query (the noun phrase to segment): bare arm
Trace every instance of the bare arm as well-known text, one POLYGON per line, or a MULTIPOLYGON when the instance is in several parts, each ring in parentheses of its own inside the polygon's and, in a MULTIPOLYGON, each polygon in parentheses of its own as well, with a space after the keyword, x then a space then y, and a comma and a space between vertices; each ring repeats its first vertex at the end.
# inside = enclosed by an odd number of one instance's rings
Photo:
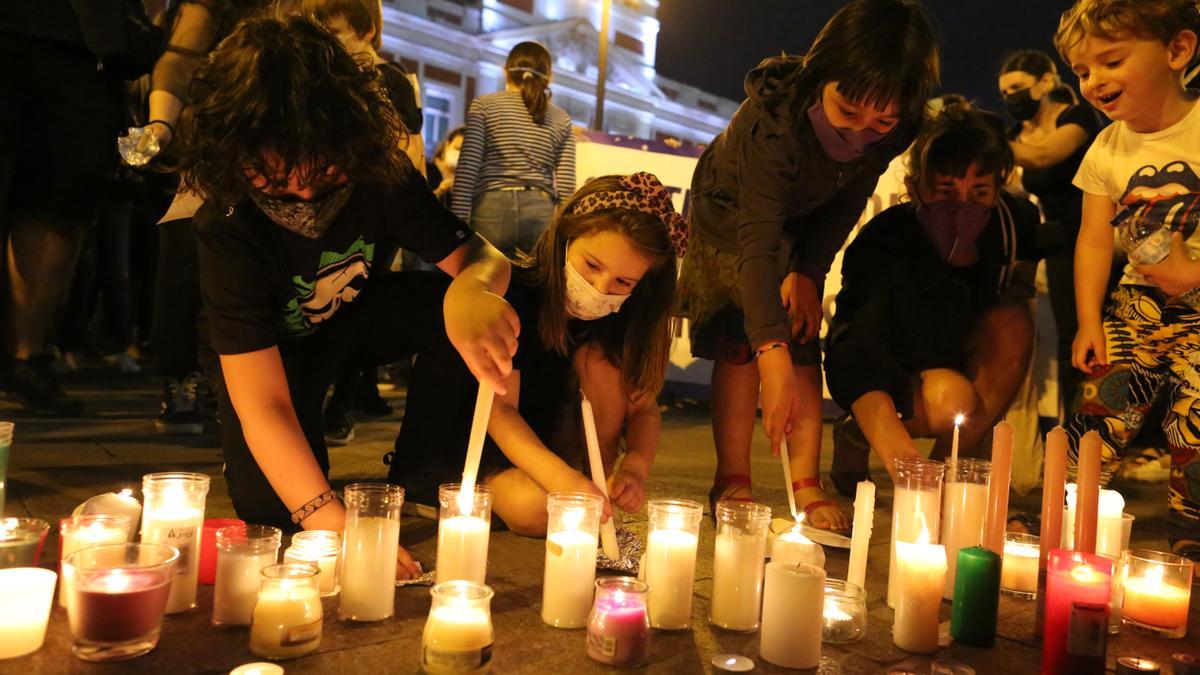
POLYGON ((870 391, 860 397, 851 406, 852 414, 872 447, 883 462, 889 473, 893 473, 895 460, 900 457, 913 457, 920 456, 912 439, 899 417, 894 401, 890 395, 882 391, 870 391))
POLYGON ((1038 145, 1027 144, 1017 140, 1010 143, 1018 165, 1029 168, 1042 169, 1053 166, 1065 160, 1078 150, 1089 139, 1086 130, 1076 124, 1065 124, 1052 132, 1038 145))
POLYGON ((1082 221, 1075 252, 1075 275, 1076 309, 1079 328, 1072 351, 1074 365, 1085 372, 1091 373, 1089 354, 1100 364, 1106 364, 1107 360, 1103 334, 1101 313, 1108 281, 1113 253, 1113 229, 1110 222, 1115 213, 1116 206, 1106 195, 1085 194, 1083 200, 1082 221))
POLYGON ((455 278, 445 294, 444 309, 447 335, 477 379, 489 381, 498 393, 505 392, 505 378, 512 372, 512 358, 516 351, 520 325, 516 313, 503 298, 510 280, 511 265, 507 258, 479 235, 475 235, 437 264, 438 268, 455 278))
MULTIPOLYGON (((174 126, 182 110, 193 75, 202 60, 204 54, 212 48, 216 29, 215 20, 207 6, 198 2, 185 2, 180 8, 168 40, 168 48, 156 62, 151 78, 151 92, 149 96, 149 119, 165 121, 174 126)), ((162 125, 150 125, 162 145, 171 141, 171 131, 162 125)))

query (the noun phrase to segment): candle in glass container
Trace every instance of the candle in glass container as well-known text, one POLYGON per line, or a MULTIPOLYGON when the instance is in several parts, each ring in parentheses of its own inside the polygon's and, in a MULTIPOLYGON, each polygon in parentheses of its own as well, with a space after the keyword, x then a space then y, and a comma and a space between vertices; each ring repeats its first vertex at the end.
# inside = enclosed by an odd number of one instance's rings
POLYGON ((763 505, 743 502, 719 501, 716 508, 717 528, 715 544, 712 599, 709 620, 715 626, 734 631, 752 631, 758 628, 760 614, 767 532, 771 513, 770 508, 763 505))
POLYGON ((142 511, 142 504, 134 497, 132 489, 126 488, 116 493, 110 492, 94 496, 77 506, 73 512, 72 516, 93 515, 108 515, 126 517, 129 521, 127 541, 132 542, 137 533, 142 511))
MULTIPOLYGON (((795 524, 789 529, 779 534, 771 544, 771 561, 794 565, 800 563, 812 565, 823 568, 825 564, 825 555, 822 546, 814 542, 804 535, 800 524, 795 524)), ((776 526, 785 519, 775 519, 776 526)))
POLYGON ((6 497, 7 472, 11 448, 13 435, 15 427, 14 423, 5 421, 0 421, 0 514, 3 514, 6 497))
POLYGON ((192 473, 156 473, 143 476, 143 491, 145 502, 142 520, 141 539, 143 543, 153 543, 176 547, 180 554, 167 608, 168 615, 194 608, 199 571, 199 541, 204 518, 205 501, 210 481, 207 475, 192 473))
POLYGON ((632 668, 642 665, 648 657, 649 627, 647 601, 648 586, 641 580, 622 577, 604 577, 596 581, 595 603, 589 617, 587 636, 587 651, 590 657, 600 662, 616 666, 632 668))
POLYGON ((34 518, 5 518, 0 521, 0 568, 37 566, 40 553, 49 529, 49 523, 43 520, 34 518))
POLYGON ((564 493, 550 493, 547 499, 548 519, 541 615, 544 623, 561 628, 580 628, 586 625, 592 605, 600 520, 603 510, 603 500, 597 495, 585 493, 564 493))
POLYGON ((211 585, 215 583, 215 578, 217 559, 216 534, 218 529, 246 524, 243 520, 231 518, 210 518, 205 520, 202 527, 199 552, 200 558, 198 577, 198 583, 205 585, 211 585))
POLYGON ((897 542, 915 542, 923 529, 927 531, 928 541, 937 541, 938 537, 941 511, 941 491, 945 467, 943 463, 921 458, 902 457, 895 460, 896 483, 894 491, 891 536, 891 555, 889 568, 887 600, 889 607, 896 607, 900 571, 897 549, 897 542))
POLYGON ((261 570, 276 563, 282 534, 278 528, 266 526, 241 524, 223 527, 216 532, 214 544, 217 553, 212 621, 213 625, 250 625, 262 582, 261 570))
POLYGON ((1109 603, 1111 598, 1112 561, 1095 554, 1055 549, 1048 556, 1043 636, 1042 673, 1087 673, 1104 671, 1107 640, 1109 603))
POLYGON ((850 643, 862 638, 865 634, 868 621, 865 590, 847 581, 826 578, 824 596, 822 642, 836 644, 850 643))
MULTIPOLYGON (((128 518, 113 516, 89 515, 65 518, 60 521, 60 561, 65 559, 77 550, 92 546, 122 543, 126 541, 129 524, 128 518)), ((59 600, 60 606, 66 607, 67 590, 65 581, 60 585, 59 600)))
POLYGON ((780 667, 798 669, 815 668, 820 662, 823 621, 814 620, 823 614, 826 574, 823 569, 804 564, 790 565, 773 561, 766 566, 760 645, 760 654, 763 659, 780 667))
POLYGON ((307 530, 293 534, 291 544, 284 554, 284 563, 305 563, 317 566, 320 571, 318 579, 322 597, 332 597, 339 593, 341 538, 338 532, 323 530, 307 530))
POLYGON ((690 628, 694 576, 699 524, 702 514, 702 505, 690 500, 659 499, 648 502, 650 529, 646 551, 641 563, 644 577, 650 588, 648 599, 649 616, 652 628, 678 630, 690 628))
POLYGON ((435 585, 431 591, 433 598, 431 609, 423 631, 422 648, 422 671, 429 675, 474 674, 490 672, 494 637, 490 611, 490 601, 494 593, 488 586, 467 581, 456 580, 435 585))
POLYGON ((23 656, 37 651, 43 644, 53 599, 54 588, 58 574, 52 571, 38 568, 11 568, 0 570, 0 660, 23 656))
POLYGON ((440 503, 436 565, 436 578, 438 583, 453 580, 464 580, 482 584, 486 581, 487 558, 490 531, 492 492, 488 486, 476 485, 473 492, 474 501, 465 512, 459 496, 461 487, 458 483, 439 486, 439 499, 440 503))
POLYGON ((274 564, 261 570, 262 584, 254 607, 250 633, 250 650, 256 655, 273 660, 298 657, 313 652, 319 647, 323 628, 323 610, 316 578, 319 570, 314 566, 305 564, 274 564))
POLYGON ((367 483, 358 483, 347 486, 344 492, 347 515, 343 544, 340 604, 338 611, 341 617, 357 621, 380 621, 394 614, 395 580, 400 529, 400 514, 405 490, 395 485, 367 483))
MULTIPOLYGON (((1096 529, 1096 552, 1117 559, 1128 548, 1134 516, 1123 512, 1125 503, 1123 498, 1116 490, 1100 489, 1099 494, 1098 511, 1096 529)), ((1077 486, 1069 483, 1066 487, 1066 505, 1063 512, 1063 524, 1061 540, 1061 548, 1074 548, 1074 527, 1077 499, 1077 486)))
POLYGON ((1129 624, 1162 637, 1180 638, 1186 635, 1193 569, 1194 564, 1188 559, 1173 554, 1135 549, 1128 552, 1125 558, 1128 566, 1125 580, 1122 612, 1123 620, 1129 624))
POLYGON ((898 571, 896 607, 893 634, 894 643, 902 649, 916 653, 932 653, 937 650, 938 633, 942 595, 945 580, 946 566, 945 552, 943 546, 927 543, 932 539, 928 530, 921 528, 915 542, 897 541, 898 571))
POLYGON ((992 464, 986 460, 964 458, 948 462, 946 468, 941 525, 941 542, 947 553, 947 572, 944 599, 954 599, 954 583, 959 549, 977 546, 982 543, 988 503, 988 489, 992 464))
POLYGON ((1010 532, 1006 534, 1001 575, 1001 588, 1003 592, 1024 599, 1036 598, 1039 576, 1040 540, 1036 535, 1010 532))

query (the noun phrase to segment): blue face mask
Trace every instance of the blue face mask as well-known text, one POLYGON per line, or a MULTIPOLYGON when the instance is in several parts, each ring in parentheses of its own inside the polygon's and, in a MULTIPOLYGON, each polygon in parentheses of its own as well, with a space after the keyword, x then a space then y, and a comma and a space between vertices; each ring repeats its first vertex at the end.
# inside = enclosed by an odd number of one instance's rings
POLYGON ((819 100, 806 112, 821 146, 829 158, 840 163, 848 163, 861 157, 869 147, 887 137, 890 132, 880 132, 870 129, 855 131, 835 127, 827 117, 823 103, 819 100))

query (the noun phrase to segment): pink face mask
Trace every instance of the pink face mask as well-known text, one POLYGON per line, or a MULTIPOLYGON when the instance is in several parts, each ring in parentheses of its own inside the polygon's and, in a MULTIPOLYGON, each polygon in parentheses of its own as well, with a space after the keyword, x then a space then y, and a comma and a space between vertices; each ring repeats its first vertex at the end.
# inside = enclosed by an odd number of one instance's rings
POLYGON ((916 210, 916 217, 929 241, 934 245, 942 259, 951 264, 964 264, 973 259, 978 239, 991 217, 991 208, 975 202, 946 201, 920 204, 916 210))
POLYGON ((889 132, 880 132, 870 129, 855 131, 835 127, 828 119, 822 102, 818 101, 806 111, 816 135, 825 153, 833 160, 840 163, 846 163, 857 159, 862 156, 869 147, 888 136, 889 132))

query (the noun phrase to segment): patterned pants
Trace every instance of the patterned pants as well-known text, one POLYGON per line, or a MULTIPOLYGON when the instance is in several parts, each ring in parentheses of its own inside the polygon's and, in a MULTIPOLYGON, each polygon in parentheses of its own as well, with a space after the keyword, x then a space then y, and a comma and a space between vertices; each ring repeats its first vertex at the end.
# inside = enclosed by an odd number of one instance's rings
POLYGON ((1155 289, 1121 285, 1113 294, 1113 305, 1103 325, 1107 347, 1109 365, 1098 370, 1083 384, 1082 403, 1066 427, 1070 440, 1069 473, 1074 476, 1079 440, 1086 431, 1097 430, 1102 438, 1102 484, 1107 484, 1119 465, 1131 441, 1136 437, 1156 397, 1165 392, 1169 404, 1163 423, 1172 460, 1168 491, 1167 539, 1172 543, 1181 539, 1200 541, 1200 312, 1180 304, 1169 303, 1155 289))

